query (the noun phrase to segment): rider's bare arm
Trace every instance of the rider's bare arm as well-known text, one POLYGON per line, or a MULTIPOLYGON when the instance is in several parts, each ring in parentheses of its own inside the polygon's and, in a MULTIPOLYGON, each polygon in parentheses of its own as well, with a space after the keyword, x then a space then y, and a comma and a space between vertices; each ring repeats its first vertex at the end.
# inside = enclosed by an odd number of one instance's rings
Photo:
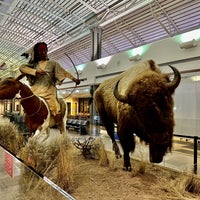
POLYGON ((76 83, 78 86, 80 84, 80 80, 76 78, 73 76, 72 75, 72 74, 66 71, 64 73, 65 77, 70 79, 76 83))
POLYGON ((29 67, 26 65, 22 65, 22 67, 21 65, 19 69, 21 73, 27 74, 35 76, 36 74, 36 69, 34 69, 30 67, 29 67))

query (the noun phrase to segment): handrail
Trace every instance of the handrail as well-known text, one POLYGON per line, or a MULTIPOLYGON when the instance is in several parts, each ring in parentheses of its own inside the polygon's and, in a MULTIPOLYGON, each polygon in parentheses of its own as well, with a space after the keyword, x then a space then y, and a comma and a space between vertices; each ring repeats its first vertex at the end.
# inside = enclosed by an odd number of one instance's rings
POLYGON ((200 140, 200 137, 196 136, 190 136, 184 135, 174 134, 175 137, 180 137, 193 139, 194 141, 193 156, 194 160, 193 158, 193 173, 196 174, 197 174, 197 156, 198 144, 198 140, 200 140))

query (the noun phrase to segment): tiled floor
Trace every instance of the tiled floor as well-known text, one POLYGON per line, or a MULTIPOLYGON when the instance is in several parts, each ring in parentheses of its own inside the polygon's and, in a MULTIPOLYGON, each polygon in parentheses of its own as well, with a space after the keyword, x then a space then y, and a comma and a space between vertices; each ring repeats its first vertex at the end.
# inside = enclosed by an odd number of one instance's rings
POLYGON ((8 168, 13 168, 14 171, 16 171, 17 165, 16 160, 14 159, 8 154, 0 147, 0 199, 5 200, 13 200, 17 199, 18 195, 20 194, 19 189, 19 178, 21 177, 16 174, 17 175, 14 175, 15 173, 11 176, 8 171, 10 170, 8 168), (5 160, 6 155, 9 155, 10 158, 10 163, 8 160, 7 161, 7 162, 5 160), (7 165, 7 168, 6 166, 6 162, 7 164, 9 162, 7 165), (11 166, 12 164, 13 162, 13 166, 11 166), (11 158, 12 160, 11 162, 11 158))
MULTIPOLYGON (((182 171, 192 172, 193 168, 193 142, 182 139, 175 137, 174 140, 173 151, 165 156, 163 161, 160 165, 172 168, 177 170, 182 171)), ((20 192, 19 189, 18 182, 20 175, 19 170, 20 172, 20 163, 16 160, 14 160, 14 176, 12 177, 9 176, 5 169, 5 153, 1 147, 0 150, 0 200, 20 200, 19 196, 20 192)), ((111 151, 112 145, 110 139, 107 135, 105 130, 101 127, 97 126, 90 126, 87 135, 82 135, 78 132, 71 130, 68 131, 70 139, 75 138, 94 136, 92 137, 101 137, 107 150, 111 151)), ((137 142, 135 152, 131 156, 134 158, 141 159, 147 161, 149 160, 149 152, 148 147, 140 143, 137 142)), ((198 161, 200 158, 200 144, 198 144, 198 161)), ((198 173, 199 175, 200 167, 200 161, 197 166, 199 168, 198 173)), ((53 129, 50 131, 56 132, 59 130, 53 129)))

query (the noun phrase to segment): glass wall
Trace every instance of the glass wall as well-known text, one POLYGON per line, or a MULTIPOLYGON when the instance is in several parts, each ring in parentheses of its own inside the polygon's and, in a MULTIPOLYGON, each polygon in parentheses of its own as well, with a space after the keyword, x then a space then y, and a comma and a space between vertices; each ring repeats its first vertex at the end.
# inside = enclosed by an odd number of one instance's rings
POLYGON ((2 147, 0 145, 0 199, 5 200, 9 200, 18 199, 22 200, 33 199, 45 199, 52 200, 56 199, 63 200, 75 200, 74 198, 46 177, 39 175, 29 167, 28 167, 23 163, 7 151, 2 147))
POLYGON ((199 136, 200 138, 200 72, 194 72, 192 73, 187 73, 181 74, 182 77, 181 82, 177 89, 176 89, 174 97, 175 103, 174 107, 175 121, 176 122, 174 134, 179 134, 193 136, 199 136))

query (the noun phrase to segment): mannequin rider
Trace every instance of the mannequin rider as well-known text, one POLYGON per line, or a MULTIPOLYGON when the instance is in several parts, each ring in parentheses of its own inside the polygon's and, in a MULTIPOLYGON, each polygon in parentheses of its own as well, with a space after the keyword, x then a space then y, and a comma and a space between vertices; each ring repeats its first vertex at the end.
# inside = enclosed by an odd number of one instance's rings
POLYGON ((36 95, 43 97, 45 99, 49 106, 51 114, 54 116, 55 120, 58 125, 59 128, 61 128, 61 116, 60 105, 58 101, 56 84, 57 84, 61 85, 64 79, 68 78, 75 82, 77 85, 81 83, 79 79, 77 79, 64 69, 60 64, 53 60, 50 60, 47 55, 48 49, 47 44, 44 42, 40 42, 36 44, 35 44, 33 48, 31 53, 31 57, 30 61, 26 64, 21 65, 19 71, 20 69, 21 73, 26 74, 30 84, 32 92, 36 95))

